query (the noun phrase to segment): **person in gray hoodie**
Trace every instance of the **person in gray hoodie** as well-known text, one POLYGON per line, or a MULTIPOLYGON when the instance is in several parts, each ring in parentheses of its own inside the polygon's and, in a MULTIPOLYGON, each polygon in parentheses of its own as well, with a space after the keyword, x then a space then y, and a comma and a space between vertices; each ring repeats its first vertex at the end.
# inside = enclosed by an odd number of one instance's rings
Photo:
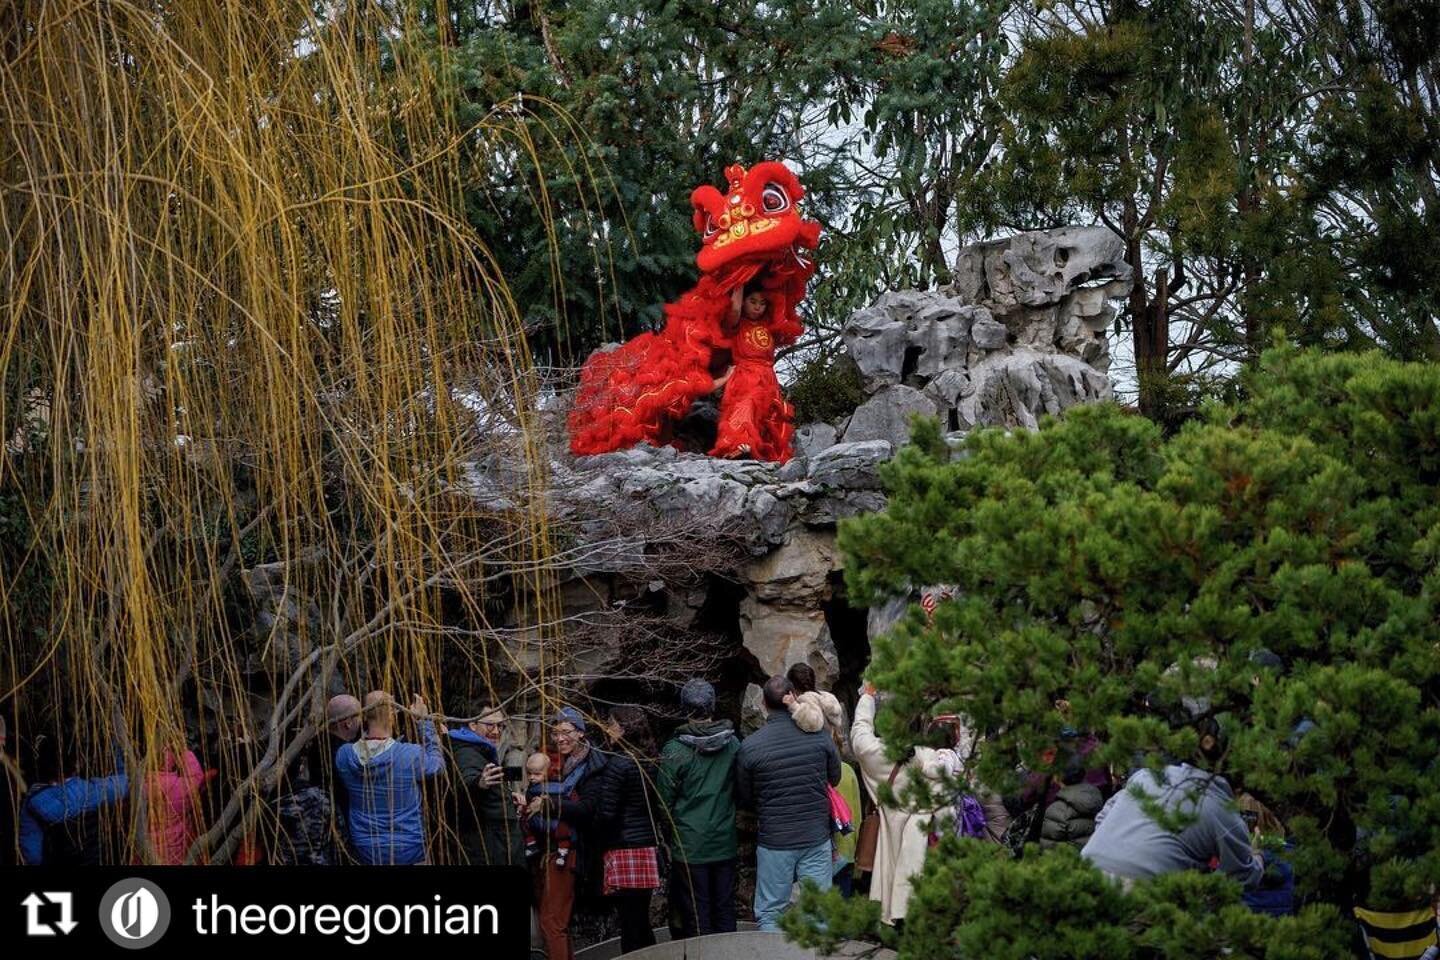
POLYGON ((715 692, 711 683, 693 678, 682 687, 679 700, 689 720, 680 726, 661 752, 656 791, 674 829, 670 883, 673 940, 736 930, 734 887, 737 850, 733 768, 740 744, 729 721, 715 719, 715 692))
POLYGON ((336 770, 350 797, 349 817, 350 841, 354 854, 361 863, 406 865, 426 862, 427 856, 420 792, 422 781, 443 771, 445 759, 425 702, 417 694, 408 710, 418 720, 423 746, 397 741, 393 735, 395 721, 393 697, 379 690, 366 695, 364 709, 366 724, 365 736, 356 743, 343 745, 336 755, 336 770))
MULTIPOLYGON (((1157 772, 1142 768, 1131 775, 1124 789, 1113 797, 1081 854, 1105 873, 1126 883, 1188 869, 1208 870, 1212 858, 1218 860, 1218 869, 1248 888, 1258 885, 1264 873, 1264 858, 1251 847, 1248 830, 1235 805, 1229 782, 1188 762, 1171 762, 1157 772), (1178 815, 1183 826, 1179 831, 1168 829, 1146 811, 1142 796, 1168 815, 1178 815)), ((1199 723, 1201 758, 1212 763, 1223 753, 1221 733, 1216 721, 1207 718, 1199 723)))

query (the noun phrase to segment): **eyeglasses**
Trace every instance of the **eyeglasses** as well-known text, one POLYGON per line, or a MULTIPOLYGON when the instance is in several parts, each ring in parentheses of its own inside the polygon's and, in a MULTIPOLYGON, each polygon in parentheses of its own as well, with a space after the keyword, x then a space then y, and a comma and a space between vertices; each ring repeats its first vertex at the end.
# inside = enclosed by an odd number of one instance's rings
POLYGON ((552 731, 552 735, 555 739, 559 740, 563 739, 567 740, 576 738, 580 735, 576 729, 565 729, 557 728, 552 731))

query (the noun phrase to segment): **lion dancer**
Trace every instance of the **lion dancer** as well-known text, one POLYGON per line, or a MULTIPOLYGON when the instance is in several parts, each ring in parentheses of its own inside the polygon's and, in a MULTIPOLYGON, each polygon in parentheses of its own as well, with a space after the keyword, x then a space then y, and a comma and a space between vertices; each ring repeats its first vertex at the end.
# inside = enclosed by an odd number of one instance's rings
POLYGON ((723 387, 720 425, 712 455, 786 461, 791 455, 793 409, 784 401, 773 367, 775 347, 791 344, 802 330, 796 309, 815 267, 800 251, 815 248, 820 226, 801 218, 797 204, 804 192, 797 178, 780 162, 764 162, 748 170, 737 164, 726 169, 729 190, 725 194, 706 184, 692 193, 695 226, 703 238, 697 261, 702 276, 696 286, 665 307, 666 325, 660 332, 645 333, 616 348, 593 354, 583 367, 569 422, 572 452, 578 455, 603 453, 643 443, 661 445, 673 443, 673 430, 696 399, 723 387), (710 370, 728 354, 733 366, 718 379, 710 370), (750 311, 745 305, 747 291, 756 299, 750 311))
POLYGON ((784 399, 774 368, 775 345, 779 338, 788 338, 782 313, 777 321, 770 309, 770 297, 762 286, 753 282, 742 291, 736 288, 734 300, 740 307, 731 323, 730 353, 733 366, 714 382, 724 389, 715 444, 709 455, 725 458, 753 457, 759 460, 786 462, 792 455, 793 409, 784 399))

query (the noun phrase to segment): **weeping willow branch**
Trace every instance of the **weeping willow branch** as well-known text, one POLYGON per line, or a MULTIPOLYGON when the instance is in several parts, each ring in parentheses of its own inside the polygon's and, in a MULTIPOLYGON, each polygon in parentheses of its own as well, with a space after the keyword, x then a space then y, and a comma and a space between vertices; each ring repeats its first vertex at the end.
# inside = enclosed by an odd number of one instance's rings
MULTIPOLYGON (((144 786, 170 755, 193 747, 232 792, 186 857, 224 859, 262 814, 257 799, 273 787, 313 733, 329 678, 343 665, 351 682, 444 695, 441 661, 455 610, 482 631, 496 590, 524 589, 542 650, 537 686, 552 691, 569 643, 555 594, 556 551, 544 503, 550 468, 533 403, 539 392, 521 315, 484 239, 467 221, 466 190, 534 147, 526 125, 545 104, 510 101, 462 129, 445 47, 426 43, 418 4, 329 3, 324 19, 298 0, 122 0, 68 4, 15 0, 0 21, 0 250, 0 509, 13 509, 24 536, 0 546, 3 705, 14 711, 20 743, 47 732, 64 743, 70 772, 103 772, 118 741, 135 781, 127 833, 130 853, 152 860, 144 786), (511 511, 497 518, 458 504, 453 493, 497 430, 456 399, 465 395, 506 414, 511 511), (276 604, 294 614, 293 633, 256 628, 245 582, 274 574, 276 604), (310 600, 328 607, 328 618, 304 614, 310 600)), ((530 194, 551 220, 543 182, 530 194)), ((556 116, 555 129, 577 132, 573 120, 556 116)))

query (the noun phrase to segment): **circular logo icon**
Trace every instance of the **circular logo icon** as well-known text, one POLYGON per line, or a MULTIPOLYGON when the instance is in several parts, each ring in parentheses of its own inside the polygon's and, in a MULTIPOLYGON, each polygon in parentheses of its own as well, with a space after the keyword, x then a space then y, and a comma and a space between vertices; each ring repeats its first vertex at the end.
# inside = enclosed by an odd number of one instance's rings
POLYGON ((167 897, 157 885, 144 879, 131 878, 114 883, 106 892, 101 901, 99 915, 101 929, 112 942, 127 949, 141 949, 151 946, 164 936, 170 923, 171 909, 167 897))

